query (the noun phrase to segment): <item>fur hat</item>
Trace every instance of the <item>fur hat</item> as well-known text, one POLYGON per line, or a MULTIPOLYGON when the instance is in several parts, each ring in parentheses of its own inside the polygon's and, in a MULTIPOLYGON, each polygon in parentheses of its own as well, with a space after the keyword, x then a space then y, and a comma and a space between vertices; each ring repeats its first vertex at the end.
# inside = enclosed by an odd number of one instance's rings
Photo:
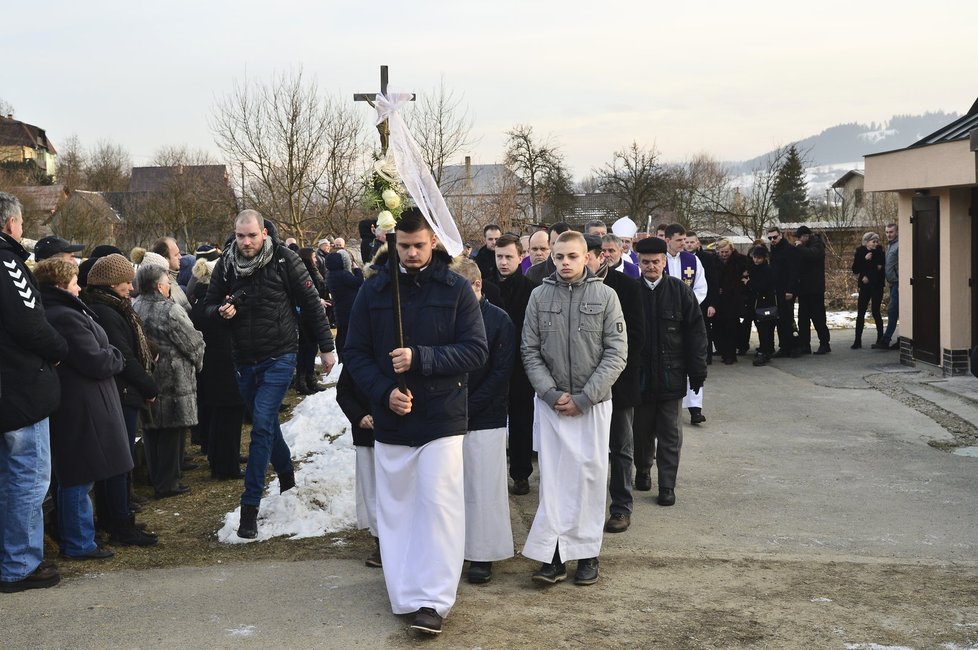
POLYGON ((147 252, 145 248, 137 246, 131 249, 129 256, 133 263, 137 265, 141 264, 144 256, 147 252))
POLYGON ((132 264, 121 254, 114 253, 100 258, 93 264, 88 274, 87 281, 87 286, 109 286, 132 281, 135 275, 132 264))
POLYGON ((192 270, 193 276, 197 278, 199 283, 209 284, 213 271, 217 264, 217 260, 208 260, 200 257, 195 263, 192 270))

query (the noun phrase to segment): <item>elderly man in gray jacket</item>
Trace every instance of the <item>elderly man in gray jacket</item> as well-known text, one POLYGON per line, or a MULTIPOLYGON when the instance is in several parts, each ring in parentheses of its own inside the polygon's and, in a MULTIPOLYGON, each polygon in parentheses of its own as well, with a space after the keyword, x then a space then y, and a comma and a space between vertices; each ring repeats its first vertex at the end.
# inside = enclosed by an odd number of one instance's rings
POLYGON ((598 557, 602 540, 607 491, 609 435, 612 406, 610 389, 626 365, 627 334, 617 293, 586 268, 587 245, 581 233, 570 231, 560 234, 551 253, 557 269, 531 295, 525 318, 521 350, 527 375, 535 391, 536 449, 539 453, 540 503, 522 554, 543 563, 532 580, 550 585, 566 579, 565 561, 578 559, 575 584, 592 585, 598 578, 598 557))

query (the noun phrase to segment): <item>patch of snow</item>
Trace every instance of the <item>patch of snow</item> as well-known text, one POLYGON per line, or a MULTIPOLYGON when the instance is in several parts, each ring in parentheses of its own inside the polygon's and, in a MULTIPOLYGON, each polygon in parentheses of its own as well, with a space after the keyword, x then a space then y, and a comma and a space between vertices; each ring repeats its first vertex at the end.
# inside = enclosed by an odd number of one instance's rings
POLYGON ((897 135, 898 131, 894 129, 879 129, 881 130, 863 132, 857 135, 858 138, 871 144, 876 144, 887 138, 897 135))
POLYGON ((829 598, 825 597, 818 597, 816 598, 812 598, 810 602, 833 602, 833 600, 829 598))
POLYGON ((858 644, 847 643, 846 646, 847 650, 913 650, 915 649, 905 646, 890 646, 873 643, 856 643, 858 644))
MULTIPOLYGON (((296 471, 296 488, 278 495, 278 478, 271 479, 261 504, 258 521, 258 537, 253 540, 242 539, 236 535, 240 514, 240 507, 225 515, 223 525, 217 533, 219 541, 238 544, 284 536, 295 538, 317 537, 351 527, 356 523, 355 496, 355 453, 348 421, 336 403, 334 387, 305 398, 294 410, 291 419, 282 425, 283 435, 299 465, 296 471)), ((335 380, 340 372, 338 363, 326 380, 335 380)))
POLYGON ((978 447, 973 446, 969 447, 962 447, 954 449, 952 453, 956 455, 967 457, 978 457, 978 447))

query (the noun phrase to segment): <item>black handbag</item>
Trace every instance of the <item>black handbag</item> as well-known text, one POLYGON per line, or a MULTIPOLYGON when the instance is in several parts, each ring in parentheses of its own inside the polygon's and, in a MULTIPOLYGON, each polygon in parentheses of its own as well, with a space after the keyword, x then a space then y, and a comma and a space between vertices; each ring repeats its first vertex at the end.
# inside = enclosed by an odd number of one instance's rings
POLYGON ((760 307, 755 308, 755 316, 754 320, 757 322, 769 322, 778 320, 779 316, 777 305, 770 305, 772 306, 760 307))

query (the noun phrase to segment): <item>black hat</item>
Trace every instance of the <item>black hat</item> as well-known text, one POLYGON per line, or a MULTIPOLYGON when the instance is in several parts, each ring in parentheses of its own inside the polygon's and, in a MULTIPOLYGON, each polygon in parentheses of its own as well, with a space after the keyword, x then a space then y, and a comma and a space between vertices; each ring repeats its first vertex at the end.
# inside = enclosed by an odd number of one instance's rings
POLYGON ((587 250, 590 251, 596 250, 600 251, 602 246, 602 241, 601 237, 595 235, 588 234, 584 235, 587 246, 587 250))
POLYGON ((811 235, 812 233, 811 229, 803 225, 796 229, 795 234, 796 237, 800 237, 804 235, 811 235))
POLYGON ((769 257, 769 253, 768 249, 764 246, 758 245, 752 249, 750 253, 751 257, 757 257, 766 259, 769 257))
POLYGON ((211 261, 218 259, 223 251, 210 244, 205 243, 198 246, 194 254, 197 259, 202 258, 206 260, 211 261))
POLYGON ((72 244, 66 240, 56 236, 48 236, 39 240, 34 247, 34 256, 36 261, 40 261, 52 257, 57 254, 66 252, 71 253, 77 252, 84 249, 86 245, 78 244, 72 244))
POLYGON ((667 246, 665 240, 655 237, 649 236, 633 244, 633 249, 638 254, 667 254, 667 246))

